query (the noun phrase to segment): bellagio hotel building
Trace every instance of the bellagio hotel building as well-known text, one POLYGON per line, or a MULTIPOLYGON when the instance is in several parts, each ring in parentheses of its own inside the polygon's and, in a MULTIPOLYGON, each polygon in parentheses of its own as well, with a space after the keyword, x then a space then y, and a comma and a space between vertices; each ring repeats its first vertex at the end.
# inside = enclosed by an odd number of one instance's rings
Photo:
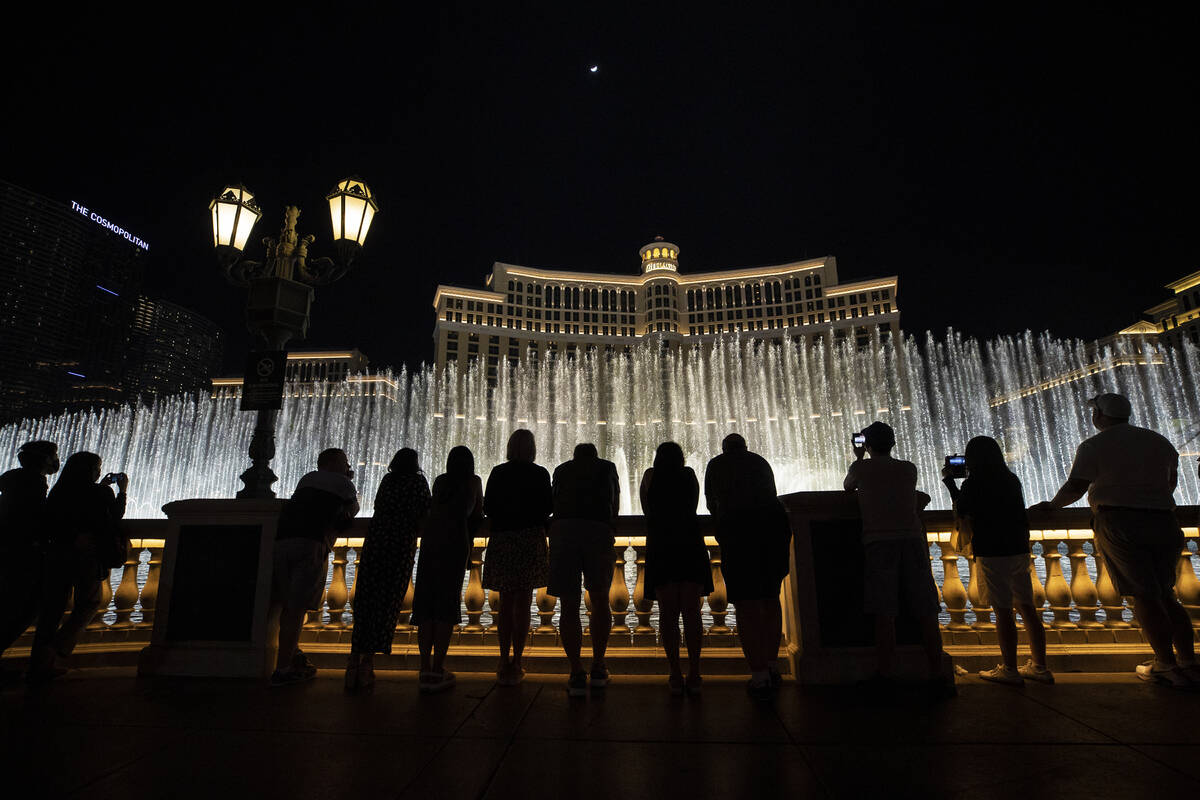
POLYGON ((489 378, 494 378, 502 358, 514 364, 530 358, 569 358, 593 348, 606 353, 628 353, 647 337, 675 350, 733 335, 800 344, 853 340, 860 346, 868 343, 874 329, 884 341, 899 334, 896 276, 839 284, 835 257, 830 256, 778 265, 687 274, 679 273, 679 247, 659 238, 639 250, 641 269, 637 276, 532 268, 496 262, 483 289, 438 285, 434 298, 437 320, 434 330, 437 367, 455 361, 460 368, 481 360, 486 364, 489 378))

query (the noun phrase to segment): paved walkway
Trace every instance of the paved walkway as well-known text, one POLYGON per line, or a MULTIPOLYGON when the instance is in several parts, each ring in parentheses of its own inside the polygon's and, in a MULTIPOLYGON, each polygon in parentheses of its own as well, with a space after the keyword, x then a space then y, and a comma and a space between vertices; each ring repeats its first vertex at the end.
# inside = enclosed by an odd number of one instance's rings
POLYGON ((8 788, 22 775, 48 789, 18 796, 108 798, 275 797, 564 798, 903 797, 921 793, 930 797, 1183 798, 1200 796, 1200 695, 1140 684, 1130 676, 1064 674, 1057 685, 1013 689, 961 678, 959 697, 931 706, 915 691, 884 702, 848 688, 804 689, 789 683, 771 704, 747 699, 740 679, 712 679, 699 699, 670 698, 662 679, 618 676, 605 695, 569 700, 559 677, 533 676, 518 688, 498 688, 486 675, 467 675, 451 694, 419 697, 413 673, 385 673, 371 694, 345 697, 338 672, 323 671, 313 683, 279 689, 248 681, 137 679, 129 668, 77 670, 54 685, 35 690, 11 682, 0 693, 0 733, 8 788))

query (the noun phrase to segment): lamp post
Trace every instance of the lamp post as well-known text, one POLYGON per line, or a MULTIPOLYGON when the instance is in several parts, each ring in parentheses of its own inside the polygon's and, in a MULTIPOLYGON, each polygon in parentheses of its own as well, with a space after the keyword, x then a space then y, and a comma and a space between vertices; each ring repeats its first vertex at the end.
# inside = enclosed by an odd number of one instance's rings
MULTIPOLYGON (((360 253, 378 207, 373 193, 364 182, 351 178, 339 181, 328 197, 336 259, 308 257, 308 249, 316 237, 310 234, 298 237, 295 226, 301 210, 295 206, 286 206, 283 225, 277 238, 264 237, 265 259, 261 262, 242 259, 251 230, 262 214, 252 192, 243 185, 228 185, 210 204, 215 250, 227 281, 247 289, 246 321, 250 332, 261 340, 267 350, 282 351, 291 338, 306 334, 314 286, 330 283, 343 276, 360 253)), ((278 480, 269 465, 275 453, 276 410, 260 409, 249 448, 251 465, 240 477, 245 487, 236 494, 238 498, 275 498, 272 484, 278 480)))

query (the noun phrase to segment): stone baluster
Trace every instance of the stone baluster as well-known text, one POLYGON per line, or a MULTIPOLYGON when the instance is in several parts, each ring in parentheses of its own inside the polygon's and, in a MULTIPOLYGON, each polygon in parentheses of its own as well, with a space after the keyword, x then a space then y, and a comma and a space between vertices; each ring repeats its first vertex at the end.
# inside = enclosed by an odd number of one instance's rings
POLYGON ((485 631, 481 621, 484 605, 485 594, 482 585, 482 563, 483 547, 473 545, 471 549, 468 582, 464 597, 464 603, 468 620, 467 624, 463 628, 463 632, 478 633, 485 631))
POLYGON ((982 577, 982 570, 976 559, 972 557, 967 559, 969 574, 967 593, 976 620, 971 627, 975 630, 982 631, 995 631, 995 625, 992 620, 992 609, 982 577))
POLYGON ((333 567, 332 578, 326 593, 329 609, 331 627, 341 628, 346 626, 345 609, 348 598, 348 591, 346 583, 346 558, 348 548, 344 545, 333 547, 333 567))
POLYGON ((634 545, 637 575, 633 597, 633 601, 637 625, 634 631, 633 638, 635 644, 644 643, 652 643, 656 641, 655 631, 650 622, 654 602, 645 598, 645 557, 646 545, 634 545))
POLYGON ((161 572, 163 546, 157 542, 147 548, 149 552, 147 576, 140 595, 139 601, 142 613, 142 620, 139 627, 153 627, 157 597, 161 572))
POLYGON ((137 570, 140 563, 141 549, 130 546, 125 564, 120 567, 121 577, 115 594, 113 598, 117 617, 113 629, 124 629, 133 627, 131 616, 135 608, 138 597, 137 578, 137 570))
POLYGON ((1064 576, 1061 563, 1062 557, 1058 549, 1060 538, 1050 536, 1048 530, 1043 539, 1043 556, 1045 563, 1047 577, 1045 591, 1054 618, 1051 623, 1051 627, 1057 629, 1074 629, 1079 626, 1069 618, 1072 600, 1071 590, 1064 576))
POLYGON ((592 599, 589 591, 585 588, 583 592, 583 598, 584 608, 587 619, 586 623, 583 628, 583 633, 585 637, 590 636, 590 629, 593 616, 593 610, 592 599))
POLYGON ((709 547, 710 561, 714 591, 708 595, 708 603, 713 622, 708 632, 708 636, 728 636, 732 634, 732 630, 725 624, 729 606, 727 591, 722 571, 721 548, 717 545, 709 547))
POLYGON ((1127 629, 1132 627, 1129 622, 1124 620, 1124 599, 1118 592, 1112 579, 1105 561, 1101 556, 1097 555, 1096 561, 1098 574, 1097 579, 1097 591, 1100 603, 1105 613, 1105 627, 1115 629, 1127 629))
POLYGON ((492 589, 487 591, 487 600, 489 613, 493 623, 491 631, 495 632, 496 624, 499 615, 500 605, 500 596, 497 590, 492 589))
POLYGON ((1192 559, 1194 555, 1188 547, 1186 540, 1179 561, 1176 588, 1178 598, 1191 619, 1193 627, 1200 628, 1200 582, 1197 578, 1192 559))
MULTIPOLYGON (((534 632, 536 641, 554 641, 554 639, 547 639, 547 637, 556 637, 557 632, 553 624, 553 617, 558 598, 549 594, 546 586, 538 587, 535 596, 535 600, 539 622, 534 632)), ((498 596, 493 608, 498 608, 498 596)))
POLYGON ((1104 627, 1103 623, 1097 620, 1098 596, 1096 585, 1092 580, 1087 567, 1087 553, 1084 548, 1085 540, 1074 538, 1068 540, 1068 555, 1071 565, 1072 576, 1070 587, 1075 606, 1080 618, 1079 627, 1092 629, 1104 627))
POLYGON ((1032 546, 1033 542, 1031 543, 1030 565, 1029 570, 1034 600, 1035 607, 1040 613, 1046 603, 1046 596, 1044 587, 1036 570, 1036 563, 1037 555, 1032 550, 1032 546))
MULTIPOLYGON (((99 605, 87 627, 91 629, 100 629, 105 627, 103 619, 114 596, 111 585, 111 569, 105 573, 101 583, 101 596, 99 605)), ((73 590, 66 609, 68 615, 73 609, 75 600, 73 590)))
POLYGON ((966 623, 965 618, 967 607, 968 593, 962 582, 958 567, 958 552, 948 540, 939 542, 943 572, 942 596, 950 617, 946 630, 954 632, 971 630, 970 625, 966 623))
POLYGON ((348 593, 348 603, 351 610, 351 614, 353 614, 354 603, 356 595, 356 590, 361 566, 363 549, 360 545, 359 549, 352 547, 348 549, 347 559, 349 563, 349 555, 353 553, 354 578, 349 582, 348 593))
POLYGON ((613 622, 610 639, 615 644, 626 644, 630 633, 627 616, 630 603, 630 593, 625 580, 625 545, 618 544, 614 546, 614 570, 608 598, 613 617, 613 622))

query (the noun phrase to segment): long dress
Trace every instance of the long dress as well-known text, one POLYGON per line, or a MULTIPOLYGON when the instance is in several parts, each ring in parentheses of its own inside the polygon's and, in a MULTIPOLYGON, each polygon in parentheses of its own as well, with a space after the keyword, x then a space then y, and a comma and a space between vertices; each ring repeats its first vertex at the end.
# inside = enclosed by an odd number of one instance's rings
POLYGON ((483 493, 480 478, 474 475, 456 485, 450 475, 441 475, 435 480, 431 507, 422 530, 420 558, 418 562, 411 624, 421 625, 431 622, 462 624, 461 602, 463 577, 468 564, 473 536, 483 518, 483 493))
POLYGON ((714 591, 710 562, 696 514, 699 486, 693 470, 685 468, 656 475, 654 468, 647 470, 643 478, 640 492, 647 525, 647 545, 645 563, 644 591, 646 599, 656 599, 656 587, 674 583, 689 582, 699 584, 704 595, 714 591))
POLYGON ((419 530, 430 504, 430 491, 426 478, 420 473, 405 475, 390 472, 382 480, 375 499, 374 512, 365 538, 355 583, 354 624, 352 635, 353 652, 390 654, 395 627, 412 574, 419 530))

